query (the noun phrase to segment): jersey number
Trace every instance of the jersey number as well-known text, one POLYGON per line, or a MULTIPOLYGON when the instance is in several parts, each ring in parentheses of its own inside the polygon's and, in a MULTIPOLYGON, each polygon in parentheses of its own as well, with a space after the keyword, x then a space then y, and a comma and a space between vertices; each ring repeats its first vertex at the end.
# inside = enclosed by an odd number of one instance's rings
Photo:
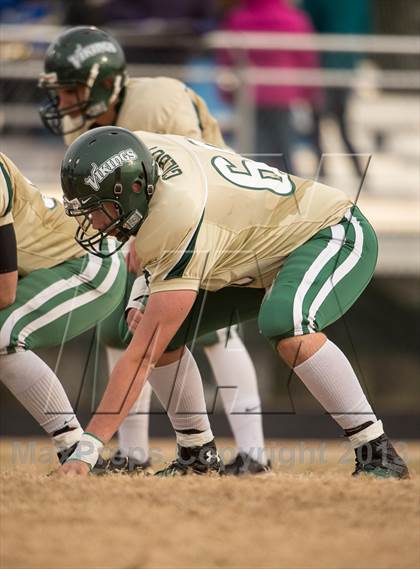
POLYGON ((222 156, 215 156, 211 161, 212 165, 220 175, 236 186, 248 189, 257 190, 266 190, 279 195, 284 196, 292 194, 295 190, 295 185, 288 175, 275 168, 272 168, 263 163, 245 159, 241 160, 241 166, 238 166, 228 159, 222 156))

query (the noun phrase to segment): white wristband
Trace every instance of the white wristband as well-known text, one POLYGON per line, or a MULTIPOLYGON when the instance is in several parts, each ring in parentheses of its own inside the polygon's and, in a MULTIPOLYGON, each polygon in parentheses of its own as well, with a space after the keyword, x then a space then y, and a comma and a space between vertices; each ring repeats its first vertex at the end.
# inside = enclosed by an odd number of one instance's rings
POLYGON ((79 441, 75 450, 67 460, 66 462, 73 461, 81 461, 87 463, 92 470, 98 460, 100 451, 101 451, 104 445, 97 437, 85 431, 79 441))
POLYGON ((53 439, 57 452, 62 452, 71 447, 77 442, 78 442, 83 434, 83 430, 80 426, 78 428, 65 432, 59 435, 54 436, 53 439))
POLYGON ((132 308, 139 309, 144 311, 147 301, 149 294, 149 288, 145 276, 142 275, 135 280, 133 284, 128 302, 126 307, 126 311, 132 308))

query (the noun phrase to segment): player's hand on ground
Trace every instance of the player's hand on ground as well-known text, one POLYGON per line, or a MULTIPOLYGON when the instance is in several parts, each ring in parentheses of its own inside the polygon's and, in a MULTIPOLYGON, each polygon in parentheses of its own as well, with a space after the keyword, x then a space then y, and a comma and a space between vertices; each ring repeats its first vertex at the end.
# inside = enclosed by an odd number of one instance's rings
POLYGON ((125 259, 128 271, 134 273, 139 274, 141 269, 141 264, 138 258, 135 248, 135 240, 131 238, 129 245, 129 250, 127 254, 125 259))
POLYGON ((80 461, 73 460, 64 463, 55 473, 59 476, 87 476, 90 470, 88 464, 84 462, 80 461))
POLYGON ((129 330, 133 333, 134 333, 143 316, 143 312, 141 310, 134 308, 130 308, 127 314, 127 322, 129 330))

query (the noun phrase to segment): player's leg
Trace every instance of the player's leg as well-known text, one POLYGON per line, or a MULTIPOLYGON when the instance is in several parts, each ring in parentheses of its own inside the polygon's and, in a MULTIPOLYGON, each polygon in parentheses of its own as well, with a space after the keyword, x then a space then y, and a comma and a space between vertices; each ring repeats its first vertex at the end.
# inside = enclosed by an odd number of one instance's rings
POLYGON ((68 261, 54 268, 34 271, 19 281, 15 303, 0 312, 0 379, 53 439, 59 453, 69 448, 79 439, 82 431, 63 388, 56 375, 31 349, 59 345, 93 327, 99 314, 107 314, 116 307, 122 294, 125 269, 120 255, 104 260, 88 255, 79 259, 68 261))
POLYGON ((381 421, 378 421, 362 389, 352 366, 342 351, 326 337, 322 330, 343 315, 356 300, 370 281, 376 264, 377 244, 374 230, 355 206, 342 222, 320 232, 290 255, 278 275, 269 294, 262 305, 259 320, 261 331, 272 341, 281 356, 326 410, 343 429, 356 451, 357 462, 355 474, 364 471, 378 475, 403 477, 407 475, 406 466, 398 456, 384 433, 381 421))
MULTIPOLYGON (((47 364, 32 351, 21 351, 8 354, 0 354, 0 380, 11 392, 15 397, 52 439, 58 453, 61 453, 70 448, 78 442, 83 432, 64 389, 55 373, 51 370, 47 364)), ((2 315, 0 311, 0 327, 2 322, 2 315)))
MULTIPOLYGON (((168 415, 175 432, 178 446, 178 458, 166 468, 158 473, 161 476, 171 476, 177 474, 184 474, 191 470, 199 470, 204 471, 221 470, 212 433, 207 415, 201 378, 198 368, 190 352, 183 348, 182 340, 175 349, 163 356, 151 373, 148 382, 159 399, 168 415), (189 459, 198 459, 189 464, 189 459), (211 457, 210 461, 206 460, 206 455, 211 457)), ((115 321, 114 315, 102 324, 102 339, 107 343, 123 346, 129 343, 131 335, 128 329, 124 311, 122 309, 119 322, 115 321), (115 329, 119 334, 113 336, 115 329), (113 324, 109 321, 114 319, 113 324)), ((146 426, 140 413, 129 415, 130 442, 131 446, 137 446, 144 443, 144 439, 147 434, 146 426)), ((123 433, 119 432, 120 452, 123 437, 127 440, 127 433, 128 429, 124 431, 126 420, 122 424, 123 433)), ((144 397, 143 390, 137 403, 144 397)))
MULTIPOLYGON (((122 462, 125 457, 129 457, 132 463, 135 459, 144 469, 146 455, 136 456, 132 445, 144 445, 139 449, 143 450, 146 446, 148 434, 148 418, 150 406, 150 388, 154 391, 166 412, 176 435, 177 445, 177 458, 168 466, 156 474, 160 476, 184 475, 191 471, 197 474, 204 474, 210 472, 221 472, 222 465, 217 450, 207 414, 202 382, 198 366, 188 349, 180 348, 164 355, 153 370, 139 398, 119 430, 119 451, 122 462)), ((111 464, 107 468, 111 470, 118 470, 118 455, 111 458, 111 464)), ((126 461, 120 469, 121 471, 140 470, 140 466, 124 468, 126 461)))
POLYGON ((152 371, 136 403, 119 429, 119 449, 106 466, 107 470, 124 472, 138 471, 149 466, 148 451, 148 420, 150 408, 150 389, 154 391, 166 412, 176 435, 177 445, 177 458, 167 467, 156 474, 160 476, 186 475, 190 470, 200 474, 212 471, 220 471, 221 467, 207 413, 201 376, 197 365, 189 350, 185 348, 165 354, 152 371))
POLYGON ((181 347, 164 355, 149 377, 149 381, 160 402, 167 413, 176 434, 177 446, 177 457, 170 465, 155 474, 159 476, 171 476, 179 474, 186 474, 190 471, 199 474, 215 472, 222 473, 223 466, 218 453, 207 413, 201 376, 197 365, 190 351, 186 348, 181 347))
POLYGON ((206 469, 206 460, 213 461, 213 469, 220 470, 218 462, 214 460, 217 454, 208 418, 200 374, 197 366, 190 352, 182 347, 187 343, 193 350, 198 336, 208 333, 230 324, 237 318, 241 321, 256 317, 264 292, 263 290, 252 290, 224 289, 216 293, 200 291, 196 301, 188 317, 171 342, 168 349, 158 367, 153 370, 149 380, 168 414, 177 435, 178 449, 178 456, 175 462, 158 474, 166 476, 172 474, 177 467, 180 460, 184 465, 190 461, 197 465, 197 456, 206 469))
POLYGON ((202 346, 212 368, 220 393, 225 411, 234 436, 238 452, 232 462, 226 465, 226 473, 235 475, 245 473, 256 474, 269 470, 265 451, 261 410, 261 403, 258 390, 256 371, 250 356, 238 334, 236 325, 199 338, 198 342, 202 346))

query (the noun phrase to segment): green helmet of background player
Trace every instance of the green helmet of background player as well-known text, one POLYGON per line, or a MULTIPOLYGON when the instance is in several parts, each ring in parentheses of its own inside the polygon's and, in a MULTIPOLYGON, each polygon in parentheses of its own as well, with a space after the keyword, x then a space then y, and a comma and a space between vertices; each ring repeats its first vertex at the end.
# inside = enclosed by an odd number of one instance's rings
POLYGON ((60 35, 48 48, 44 62, 44 70, 39 79, 39 86, 47 91, 50 100, 38 110, 45 125, 55 134, 66 134, 78 130, 88 122, 107 111, 112 103, 116 102, 127 80, 125 56, 120 45, 111 35, 95 27, 80 26, 69 29, 60 35), (60 109, 57 89, 72 89, 77 90, 81 85, 84 89, 83 97, 79 97, 73 105, 60 109))
POLYGON ((93 129, 78 137, 67 150, 61 166, 61 181, 64 194, 64 204, 67 215, 78 218, 79 226, 76 235, 76 241, 88 251, 102 257, 111 255, 103 252, 104 240, 113 235, 121 242, 117 250, 128 240, 130 236, 136 234, 148 214, 149 202, 153 195, 158 176, 158 167, 149 150, 133 133, 126 129, 106 126, 93 129), (93 229, 92 216, 93 212, 100 212, 107 225, 98 229, 93 229))

